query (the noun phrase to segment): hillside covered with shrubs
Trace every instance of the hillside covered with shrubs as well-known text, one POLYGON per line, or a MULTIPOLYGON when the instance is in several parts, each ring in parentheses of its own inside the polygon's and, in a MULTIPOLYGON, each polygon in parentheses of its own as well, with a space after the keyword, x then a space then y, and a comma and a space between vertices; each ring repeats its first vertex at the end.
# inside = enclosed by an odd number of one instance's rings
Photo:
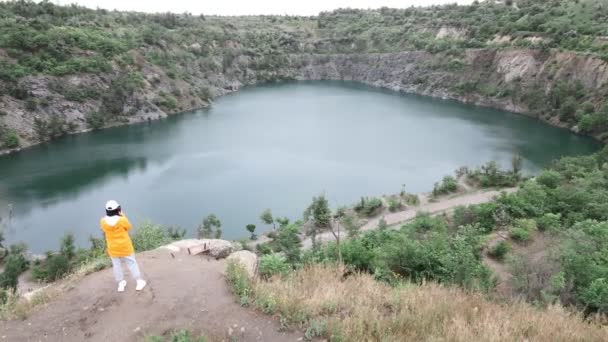
POLYGON ((603 139, 607 127, 608 108, 603 101, 606 94, 606 57, 608 53, 608 2, 603 0, 483 1, 464 6, 455 5, 369 10, 341 9, 312 17, 272 16, 220 17, 187 14, 150 14, 89 9, 77 6, 59 6, 46 2, 21 1, 0 2, 0 140, 4 149, 26 146, 78 131, 159 118, 174 113, 208 105, 211 99, 249 84, 288 79, 344 79, 429 95, 445 97, 531 114, 551 123, 603 139))

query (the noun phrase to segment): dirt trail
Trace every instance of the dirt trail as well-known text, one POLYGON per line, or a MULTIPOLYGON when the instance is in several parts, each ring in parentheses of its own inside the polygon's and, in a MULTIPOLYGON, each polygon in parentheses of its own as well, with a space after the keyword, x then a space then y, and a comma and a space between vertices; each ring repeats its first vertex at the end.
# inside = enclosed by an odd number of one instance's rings
MULTIPOLYGON (((399 212, 391 213, 372 219, 362 226, 361 231, 366 231, 376 229, 381 219, 384 218, 389 227, 406 222, 415 218, 418 212, 426 212, 432 214, 437 214, 449 211, 455 207, 463 205, 470 205, 479 204, 491 201, 495 197, 499 195, 503 191, 510 193, 516 191, 516 187, 499 190, 489 190, 466 193, 464 194, 441 198, 434 202, 430 202, 427 196, 421 194, 421 204, 413 207, 409 207, 405 210, 399 212)), ((325 232, 317 236, 317 241, 321 243, 332 241, 335 239, 331 232, 325 232)), ((305 239, 302 243, 304 249, 312 248, 312 243, 311 239, 305 239)))
POLYGON ((125 293, 117 293, 111 268, 91 274, 76 282, 68 291, 45 306, 38 308, 24 321, 0 322, 0 341, 102 341, 106 342, 143 341, 146 336, 166 334, 173 329, 188 329, 194 332, 202 333, 212 341, 297 341, 303 334, 279 332, 279 324, 269 317, 240 306, 230 292, 223 277, 225 262, 207 258, 176 253, 174 259, 167 250, 160 249, 137 255, 141 269, 148 281, 148 286, 141 292, 135 292, 133 280, 129 282, 125 293))

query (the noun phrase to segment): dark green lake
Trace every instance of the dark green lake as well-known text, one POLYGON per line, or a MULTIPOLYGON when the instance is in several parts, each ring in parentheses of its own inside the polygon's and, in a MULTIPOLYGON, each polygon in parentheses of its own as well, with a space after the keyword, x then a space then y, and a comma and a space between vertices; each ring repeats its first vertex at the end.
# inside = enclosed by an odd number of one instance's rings
POLYGON ((463 165, 476 166, 493 159, 508 167, 514 151, 523 155, 525 171, 531 174, 560 156, 586 154, 596 151, 598 145, 588 138, 581 137, 521 115, 418 96, 401 94, 349 83, 333 82, 295 82, 252 87, 221 98, 209 109, 187 113, 156 122, 122 127, 68 137, 12 155, 0 157, 0 207, 6 218, 9 204, 13 213, 6 235, 8 242, 25 241, 35 253, 57 248, 60 237, 67 231, 75 233, 79 244, 86 247, 89 234, 99 235, 98 220, 104 214, 103 205, 107 199, 117 199, 135 224, 148 219, 158 223, 180 225, 192 232, 205 215, 213 212, 222 220, 225 238, 246 237, 245 224, 254 223, 264 229, 258 218, 264 208, 271 208, 275 214, 297 219, 314 195, 324 192, 332 205, 353 203, 362 195, 376 195, 399 192, 403 183, 410 192, 430 191, 434 182, 463 165))

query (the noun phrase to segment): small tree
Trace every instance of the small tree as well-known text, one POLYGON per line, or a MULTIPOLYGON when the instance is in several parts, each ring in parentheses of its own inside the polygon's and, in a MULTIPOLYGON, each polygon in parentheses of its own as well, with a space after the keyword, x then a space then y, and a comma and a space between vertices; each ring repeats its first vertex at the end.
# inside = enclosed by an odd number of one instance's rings
POLYGON ((278 232, 273 240, 275 241, 279 248, 285 255, 287 259, 292 265, 298 263, 300 260, 300 254, 301 242, 299 236, 299 227, 294 224, 285 226, 279 229, 278 232))
POLYGON ((511 162, 513 175, 517 178, 519 178, 522 167, 523 161, 522 156, 518 153, 517 153, 513 155, 511 162))
POLYGON ((328 202, 323 194, 317 197, 314 197, 310 206, 305 210, 304 215, 304 220, 311 223, 310 231, 309 229, 308 233, 311 237, 313 249, 316 249, 316 236, 322 229, 330 228, 331 212, 329 208, 328 202))
POLYGON ((74 241, 74 236, 72 233, 68 233, 62 238, 60 246, 60 254, 64 255, 68 260, 72 260, 76 254, 76 249, 74 241))
POLYGON ((251 236, 251 240, 255 240, 257 238, 254 232, 255 232, 256 226, 253 224, 247 224, 246 226, 246 230, 250 232, 251 236))
POLYGON ((222 233, 221 229, 221 223, 215 214, 211 214, 204 218, 204 219, 197 229, 199 238, 210 238, 214 236, 217 237, 219 233, 220 238, 222 233))
POLYGON ((358 236, 360 232, 360 228, 361 228, 356 215, 350 214, 345 214, 340 218, 340 222, 347 232, 348 236, 349 237, 353 238, 358 236))
POLYGON ((275 222, 271 211, 270 209, 266 209, 261 213, 260 218, 262 222, 269 225, 273 225, 273 229, 276 229, 276 226, 274 222, 275 222))
POLYGON ((290 222, 289 218, 285 217, 277 217, 276 219, 275 217, 275 222, 278 223, 280 228, 287 226, 290 222))

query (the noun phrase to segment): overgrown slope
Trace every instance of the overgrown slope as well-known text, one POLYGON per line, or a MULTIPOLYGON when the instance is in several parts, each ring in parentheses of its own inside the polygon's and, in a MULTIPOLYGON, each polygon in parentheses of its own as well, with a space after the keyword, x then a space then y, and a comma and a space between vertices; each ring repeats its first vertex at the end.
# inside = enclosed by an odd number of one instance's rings
POLYGON ((266 313, 279 316, 284 325, 305 330, 308 338, 320 337, 335 341, 520 341, 605 341, 608 337, 608 331, 598 325, 581 321, 580 315, 572 314, 557 306, 539 310, 522 303, 506 306, 491 302, 476 294, 432 284, 392 287, 374 280, 370 274, 355 274, 344 278, 339 268, 316 265, 299 270, 285 277, 276 277, 268 281, 243 282, 243 273, 233 266, 229 266, 228 280, 245 286, 253 306, 266 313))
POLYGON ((339 10, 314 17, 269 16, 219 17, 167 14, 156 15, 99 10, 24 1, 0 3, 0 141, 5 149, 26 146, 74 131, 153 119, 207 105, 212 98, 258 82, 292 79, 346 79, 401 90, 471 102, 539 116, 552 124, 569 127, 601 138, 608 127, 608 114, 603 102, 608 74, 605 58, 608 48, 604 34, 608 33, 606 1, 517 1, 515 5, 488 1, 467 6, 448 6, 421 8, 366 10, 339 10))

